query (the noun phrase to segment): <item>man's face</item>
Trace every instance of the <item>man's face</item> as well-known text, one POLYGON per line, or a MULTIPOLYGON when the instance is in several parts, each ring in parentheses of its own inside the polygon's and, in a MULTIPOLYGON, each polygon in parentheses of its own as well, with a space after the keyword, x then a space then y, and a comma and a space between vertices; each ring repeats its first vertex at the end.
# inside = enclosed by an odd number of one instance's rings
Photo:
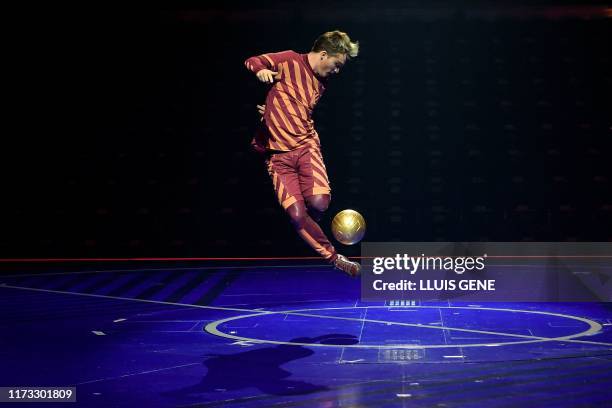
POLYGON ((326 78, 332 75, 338 74, 346 62, 347 57, 346 54, 337 54, 333 55, 326 52, 322 50, 320 60, 318 65, 317 74, 321 76, 326 78))

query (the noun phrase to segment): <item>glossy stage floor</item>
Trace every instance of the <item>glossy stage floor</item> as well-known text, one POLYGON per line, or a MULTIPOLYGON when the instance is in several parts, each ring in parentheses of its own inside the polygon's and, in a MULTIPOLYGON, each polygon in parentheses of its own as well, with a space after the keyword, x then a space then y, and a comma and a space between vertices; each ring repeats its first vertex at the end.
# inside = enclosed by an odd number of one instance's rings
POLYGON ((399 302, 362 303, 359 299, 359 282, 318 263, 288 261, 240 262, 144 263, 60 265, 39 263, 28 270, 13 271, 5 265, 0 281, 0 351, 1 355, 0 386, 76 386, 77 406, 114 407, 254 407, 258 406, 289 407, 424 407, 606 406, 612 399, 612 303, 492 303, 484 304, 399 302))

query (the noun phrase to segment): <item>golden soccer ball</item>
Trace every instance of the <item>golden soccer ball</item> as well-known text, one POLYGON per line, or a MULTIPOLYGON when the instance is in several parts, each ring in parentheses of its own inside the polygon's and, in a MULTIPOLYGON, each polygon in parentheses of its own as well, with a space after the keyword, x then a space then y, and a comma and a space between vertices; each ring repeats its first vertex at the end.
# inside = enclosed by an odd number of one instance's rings
POLYGON ((365 234, 366 230, 366 224, 362 215, 356 211, 350 209, 346 209, 338 213, 334 218, 331 226, 332 232, 336 240, 345 245, 352 245, 361 241, 365 234))

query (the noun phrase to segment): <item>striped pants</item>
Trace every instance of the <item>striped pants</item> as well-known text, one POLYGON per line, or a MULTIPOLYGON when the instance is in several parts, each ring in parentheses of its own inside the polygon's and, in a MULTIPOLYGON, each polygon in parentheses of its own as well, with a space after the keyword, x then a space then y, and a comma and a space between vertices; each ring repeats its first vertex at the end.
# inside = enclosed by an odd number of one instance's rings
POLYGON ((316 222, 327 208, 331 195, 331 191, 327 174, 320 149, 308 145, 292 151, 270 154, 266 160, 267 169, 270 176, 279 202, 288 214, 299 235, 316 251, 326 260, 333 262, 336 257, 336 251, 332 244, 316 222))

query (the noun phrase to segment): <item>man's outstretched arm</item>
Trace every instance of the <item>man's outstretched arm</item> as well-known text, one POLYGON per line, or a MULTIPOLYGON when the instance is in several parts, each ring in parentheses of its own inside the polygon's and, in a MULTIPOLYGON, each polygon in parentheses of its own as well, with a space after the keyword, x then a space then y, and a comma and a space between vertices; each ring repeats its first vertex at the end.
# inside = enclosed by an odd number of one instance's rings
POLYGON ((244 62, 245 66, 252 72, 256 74, 257 78, 262 82, 267 83, 272 83, 276 75, 278 75, 278 68, 281 63, 288 60, 292 54, 291 50, 275 53, 269 53, 251 57, 244 62))

